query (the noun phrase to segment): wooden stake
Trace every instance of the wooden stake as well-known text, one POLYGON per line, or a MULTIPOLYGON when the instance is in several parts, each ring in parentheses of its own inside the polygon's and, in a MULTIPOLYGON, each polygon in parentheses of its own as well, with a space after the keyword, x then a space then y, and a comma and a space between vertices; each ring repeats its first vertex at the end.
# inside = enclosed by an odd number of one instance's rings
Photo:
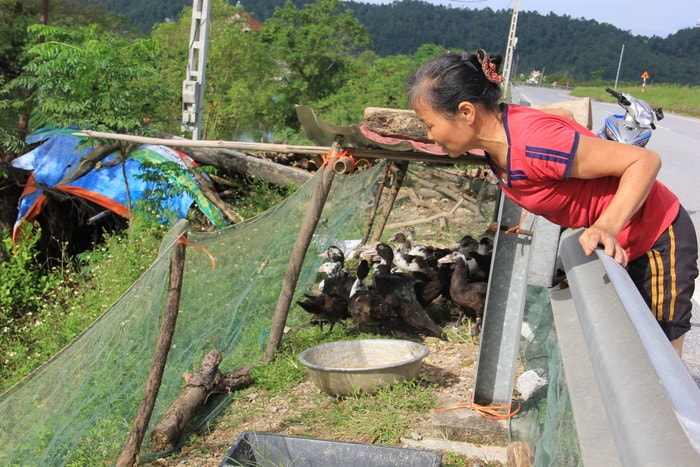
POLYGON ((168 354, 174 333, 178 314, 184 268, 186 232, 179 236, 180 240, 174 245, 171 260, 169 285, 164 314, 157 340, 151 367, 144 392, 135 418, 131 432, 116 464, 119 467, 131 467, 137 465, 142 442, 150 420, 161 383, 168 354))
POLYGON ((390 178, 390 173, 392 165, 390 161, 387 165, 385 173, 383 178, 378 184, 377 191, 375 195, 374 202, 370 214, 366 228, 365 232, 361 241, 361 245, 366 245, 367 241, 369 238, 375 220, 382 194, 387 183, 390 178))
POLYGON ((388 198, 385 202, 382 215, 372 238, 372 243, 379 241, 382 235, 392 208, 397 197, 408 169, 409 161, 397 161, 396 166, 398 170, 396 178, 391 188, 388 198))
POLYGON ((235 148, 245 150, 262 150, 285 153, 293 152, 304 153, 325 154, 330 148, 326 146, 299 146, 279 144, 215 140, 200 140, 178 139, 156 138, 133 135, 109 133, 90 130, 85 130, 73 133, 74 136, 89 137, 107 139, 115 139, 137 143, 163 145, 174 147, 203 147, 226 148, 235 148))
MULTIPOLYGON (((321 180, 310 202, 290 258, 275 311, 268 343, 263 358, 263 363, 268 363, 274 360, 275 352, 280 343, 290 306, 307 250, 321 216, 335 173, 333 166, 328 163, 323 171, 321 180)), ((338 153, 343 152, 337 139, 333 144, 332 150, 338 153)))

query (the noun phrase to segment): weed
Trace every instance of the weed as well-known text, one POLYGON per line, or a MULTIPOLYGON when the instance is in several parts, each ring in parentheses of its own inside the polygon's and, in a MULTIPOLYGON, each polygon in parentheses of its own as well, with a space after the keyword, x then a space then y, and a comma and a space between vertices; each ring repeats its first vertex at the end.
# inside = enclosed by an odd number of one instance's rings
POLYGON ((260 365, 254 368, 251 373, 256 383, 256 387, 268 390, 272 395, 286 392, 292 386, 304 381, 307 376, 307 370, 299 361, 299 354, 306 349, 325 342, 353 339, 357 337, 348 335, 342 325, 338 325, 330 332, 321 331, 319 327, 304 328, 289 335, 275 354, 275 358, 271 363, 260 365))
POLYGON ((239 198, 236 203, 237 211, 245 218, 250 218, 261 213, 285 199, 295 191, 297 187, 289 186, 279 186, 270 184, 261 180, 258 180, 247 177, 246 183, 239 191, 239 198))
POLYGON ((435 406, 435 400, 429 388, 424 387, 415 381, 404 381, 390 386, 379 388, 375 395, 357 394, 344 398, 336 398, 332 406, 318 407, 304 413, 300 421, 313 431, 317 427, 322 427, 325 435, 335 439, 346 439, 385 445, 396 445, 401 437, 405 436, 413 418, 422 416, 435 406))
MULTIPOLYGON (((394 445, 404 436, 413 419, 421 416, 434 407, 436 402, 430 387, 419 380, 412 380, 380 388, 372 395, 359 393, 343 398, 332 398, 322 393, 318 394, 319 402, 308 410, 290 412, 287 422, 301 428, 298 435, 331 439, 355 440, 359 442, 394 445)), ((298 357, 303 350, 325 342, 361 338, 374 338, 378 336, 349 333, 341 326, 336 326, 332 332, 321 331, 316 327, 300 329, 287 337, 272 363, 257 366, 252 372, 255 382, 255 386, 234 396, 235 400, 245 404, 246 410, 227 409, 226 426, 242 426, 256 411, 267 409, 252 403, 263 391, 268 399, 279 395, 288 396, 294 386, 307 380, 307 369, 300 364, 298 357)))

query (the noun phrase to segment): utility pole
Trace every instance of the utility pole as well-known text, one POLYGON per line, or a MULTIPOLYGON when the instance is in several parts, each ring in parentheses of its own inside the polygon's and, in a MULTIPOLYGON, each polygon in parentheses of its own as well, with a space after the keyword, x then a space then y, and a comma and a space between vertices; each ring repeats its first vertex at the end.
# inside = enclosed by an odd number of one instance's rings
POLYGON ((614 88, 612 89, 616 90, 617 88, 619 75, 621 67, 621 65, 623 57, 624 49, 625 45, 623 43, 622 45, 619 60, 616 75, 614 88))
POLYGON ((199 140, 201 135, 202 127, 203 97, 205 85, 206 65, 210 19, 210 0, 193 0, 193 6, 187 70, 186 78, 183 82, 182 97, 182 131, 192 131, 192 140, 199 140))
POLYGON ((507 102, 510 98, 510 77, 514 50, 517 44, 516 30, 519 4, 519 0, 515 0, 513 10, 509 32, 503 71, 504 79, 503 85, 504 93, 504 97, 507 102))

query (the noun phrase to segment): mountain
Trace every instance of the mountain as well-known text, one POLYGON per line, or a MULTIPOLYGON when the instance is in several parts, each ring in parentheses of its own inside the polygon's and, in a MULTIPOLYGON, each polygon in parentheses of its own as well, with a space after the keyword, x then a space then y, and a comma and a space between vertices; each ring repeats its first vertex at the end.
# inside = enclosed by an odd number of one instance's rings
MULTIPOLYGON (((530 11, 519 11, 516 35, 518 39, 513 65, 514 75, 528 75, 531 70, 544 70, 547 74, 560 73, 580 81, 590 81, 597 78, 615 80, 623 44, 624 50, 619 79, 623 81, 637 81, 643 71, 648 70, 651 75, 650 83, 659 82, 693 85, 700 85, 697 61, 700 56, 700 28, 687 28, 665 38, 637 36, 608 24, 552 14, 544 15, 530 11)), ((512 11, 503 10, 459 8, 432 4, 418 0, 404 0, 380 5, 348 1, 343 3, 366 28, 373 43, 373 50, 380 56, 414 53, 420 45, 429 43, 443 46, 448 49, 473 51, 482 48, 492 53, 505 53, 512 11)), ((144 31, 148 31, 156 23, 176 19, 184 7, 193 5, 189 0, 107 0, 108 8, 130 19, 144 31)), ((286 0, 241 0, 242 6, 261 23, 273 15, 275 8, 282 6, 286 0)), ((299 8, 312 0, 291 0, 299 8)))
POLYGON ((176 20, 182 11, 184 7, 193 5, 193 0, 103 0, 105 8, 127 18, 135 25, 144 32, 150 31, 154 24, 176 20))

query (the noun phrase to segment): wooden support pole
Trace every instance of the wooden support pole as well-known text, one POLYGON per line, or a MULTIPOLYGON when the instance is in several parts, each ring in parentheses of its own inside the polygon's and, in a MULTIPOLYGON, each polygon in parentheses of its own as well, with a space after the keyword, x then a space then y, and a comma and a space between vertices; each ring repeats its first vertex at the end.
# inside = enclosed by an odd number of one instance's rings
MULTIPOLYGON (((264 364, 273 361, 276 350, 280 344, 287 317, 307 250, 321 216, 335 173, 333 165, 329 164, 324 167, 321 179, 306 211, 304 219, 290 258, 275 311, 269 339, 263 358, 264 364)), ((333 144, 333 151, 339 153, 343 152, 337 139, 333 144)))
POLYGON ((179 240, 173 247, 170 269, 170 277, 165 309, 157 340, 151 367, 144 392, 135 418, 131 432, 116 464, 119 467, 131 467, 137 465, 142 442, 150 420, 162 380, 168 354, 171 344, 179 311, 179 305, 181 293, 184 267, 186 242, 186 232, 179 236, 179 240))
MULTIPOLYGON (((333 146, 300 146, 281 144, 229 141, 218 140, 214 141, 171 138, 156 138, 85 130, 71 134, 74 136, 113 139, 148 144, 162 145, 172 147, 222 148, 229 149, 254 150, 287 153, 314 154, 326 154, 333 146)), ((415 151, 401 151, 376 148, 363 148, 359 147, 352 150, 354 157, 378 159, 389 159, 441 163, 453 165, 458 163, 471 164, 485 164, 484 156, 465 154, 455 157, 451 157, 415 151)))
POLYGON ((376 216, 379 206, 380 200, 387 182, 390 178, 390 173, 392 165, 390 161, 387 165, 383 179, 379 181, 372 208, 368 221, 365 232, 361 241, 361 245, 366 245, 367 241, 369 238, 376 216))
POLYGON ((409 162, 407 161, 396 161, 397 172, 396 179, 392 186, 388 197, 384 205, 382 215, 372 238, 372 242, 378 242, 380 239, 389 217, 392 208, 406 175, 409 162))

